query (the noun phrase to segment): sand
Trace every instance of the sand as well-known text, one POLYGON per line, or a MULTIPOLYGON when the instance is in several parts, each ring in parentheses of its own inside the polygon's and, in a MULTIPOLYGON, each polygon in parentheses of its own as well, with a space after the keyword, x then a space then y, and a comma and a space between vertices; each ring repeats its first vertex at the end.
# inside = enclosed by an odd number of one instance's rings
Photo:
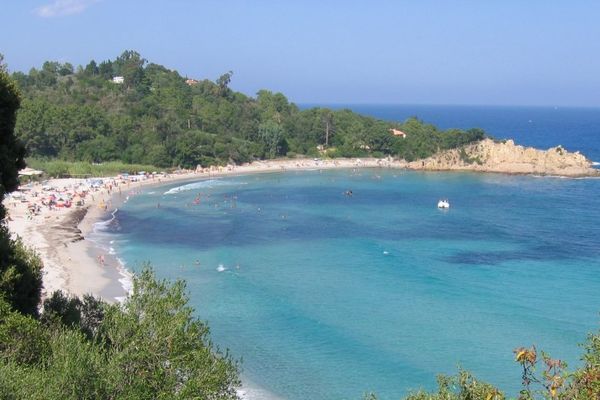
POLYGON ((127 295, 127 287, 122 283, 128 281, 128 274, 116 257, 89 239, 96 222, 107 219, 126 197, 149 187, 179 181, 206 179, 231 175, 299 170, 329 169, 333 168, 382 167, 405 168, 405 163, 391 160, 369 159, 348 159, 336 160, 302 159, 300 160, 283 160, 261 161, 239 166, 215 167, 193 171, 182 171, 164 176, 154 176, 141 181, 129 182, 118 180, 113 177, 102 178, 105 183, 102 187, 94 189, 85 196, 85 205, 50 209, 43 205, 36 215, 30 216, 28 210, 29 204, 40 204, 42 196, 49 192, 58 191, 68 191, 86 181, 82 179, 53 179, 24 187, 23 197, 19 199, 9 196, 4 202, 8 212, 7 226, 14 237, 20 237, 27 246, 35 250, 43 261, 43 299, 57 290, 62 290, 72 295, 81 296, 85 294, 91 294, 110 302, 118 301, 127 295))
MULTIPOLYGON (((8 212, 7 225, 12 235, 20 237, 27 246, 35 250, 43 261, 43 285, 42 298, 46 297, 56 290, 62 290, 70 294, 79 296, 91 294, 111 302, 128 294, 119 282, 123 272, 115 257, 104 256, 104 264, 96 256, 104 252, 88 239, 89 234, 93 232, 94 223, 106 217, 118 203, 118 191, 128 191, 152 184, 160 184, 180 179, 189 179, 197 176, 192 173, 183 173, 166 177, 148 179, 140 182, 124 183, 113 185, 111 194, 108 187, 98 188, 87 195, 83 206, 73 206, 69 208, 49 208, 43 205, 36 215, 31 216, 28 210, 29 204, 40 204, 42 196, 46 193, 73 187, 82 183, 83 179, 54 179, 27 186, 27 190, 21 200, 9 196, 4 202, 8 212)), ((112 181, 111 177, 103 181, 112 181)))
MULTIPOLYGON (((428 169, 411 166, 407 162, 390 159, 338 159, 332 160, 310 159, 292 159, 259 161, 239 166, 214 167, 189 171, 180 171, 166 176, 155 176, 138 182, 120 181, 113 178, 104 178, 104 182, 110 182, 111 188, 108 183, 103 187, 95 189, 86 196, 84 206, 50 210, 43 206, 38 215, 28 218, 27 203, 39 203, 39 197, 34 197, 32 193, 43 193, 42 184, 33 184, 20 201, 10 197, 4 200, 9 214, 8 227, 12 234, 21 237, 26 245, 36 250, 43 261, 43 296, 47 296, 56 290, 60 289, 74 295, 91 294, 110 302, 118 301, 127 295, 128 273, 120 264, 115 256, 97 246, 89 237, 94 228, 94 223, 109 218, 114 209, 129 195, 134 195, 149 186, 161 185, 176 181, 197 180, 232 175, 300 170, 311 170, 341 168, 367 168, 428 169), (104 262, 99 261, 101 256, 104 262)), ((74 187, 84 181, 80 179, 54 179, 44 182, 44 187, 53 189, 74 187)), ((501 171, 508 174, 512 171, 501 171)))

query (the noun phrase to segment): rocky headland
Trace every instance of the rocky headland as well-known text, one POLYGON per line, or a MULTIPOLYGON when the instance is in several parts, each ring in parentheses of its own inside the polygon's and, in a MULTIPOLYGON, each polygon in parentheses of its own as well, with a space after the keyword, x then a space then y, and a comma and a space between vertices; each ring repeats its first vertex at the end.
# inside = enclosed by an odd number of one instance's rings
POLYGON ((559 146, 544 150, 516 145, 513 140, 497 141, 486 139, 460 148, 440 152, 428 158, 408 163, 407 167, 410 169, 440 171, 448 170, 490 172, 517 174, 551 175, 573 177, 600 176, 600 170, 593 168, 592 162, 579 152, 570 152, 559 146))

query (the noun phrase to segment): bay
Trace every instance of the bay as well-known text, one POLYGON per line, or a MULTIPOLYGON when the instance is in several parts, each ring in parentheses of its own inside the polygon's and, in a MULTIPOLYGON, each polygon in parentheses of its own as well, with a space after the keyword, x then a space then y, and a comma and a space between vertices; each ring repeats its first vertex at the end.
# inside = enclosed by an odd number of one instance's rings
MULTIPOLYGON (((243 360, 243 378, 277 397, 292 399, 359 399, 366 391, 376 392, 381 399, 398 399, 414 388, 434 389, 436 373, 456 373, 458 365, 516 396, 521 375, 511 350, 532 344, 576 366, 587 333, 597 330, 600 307, 600 180, 547 178, 493 174, 416 172, 380 169, 293 172, 240 176, 149 189, 130 199, 117 213, 105 237, 129 269, 137 270, 148 260, 161 278, 185 279, 197 314, 209 323, 215 343, 243 360), (438 198, 449 198, 451 210, 437 210, 438 198)), ((413 114, 446 128, 480 126, 497 137, 515 137, 519 143, 545 148, 560 144, 600 160, 598 109, 564 109, 397 106, 353 106, 355 110, 398 121, 413 114)))

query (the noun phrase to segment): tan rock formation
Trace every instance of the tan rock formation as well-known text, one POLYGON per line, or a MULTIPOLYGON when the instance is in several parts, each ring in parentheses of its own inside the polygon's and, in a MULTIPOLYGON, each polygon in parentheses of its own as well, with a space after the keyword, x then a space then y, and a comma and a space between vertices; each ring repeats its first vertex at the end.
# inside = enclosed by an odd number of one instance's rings
POLYGON ((517 145, 511 140, 496 142, 490 139, 483 140, 466 146, 462 148, 443 151, 429 158, 408 163, 408 168, 424 170, 455 170, 526 174, 568 176, 572 177, 583 176, 600 176, 600 171, 592 167, 592 162, 578 152, 569 152, 560 146, 554 147, 547 150, 543 150, 517 145))

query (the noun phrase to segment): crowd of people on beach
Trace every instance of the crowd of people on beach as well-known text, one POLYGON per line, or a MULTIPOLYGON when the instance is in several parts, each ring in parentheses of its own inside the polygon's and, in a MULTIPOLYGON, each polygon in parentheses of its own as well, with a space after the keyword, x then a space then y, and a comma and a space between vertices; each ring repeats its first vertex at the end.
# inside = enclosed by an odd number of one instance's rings
POLYGON ((122 174, 115 177, 105 178, 92 178, 82 179, 74 178, 56 179, 25 184, 20 186, 18 190, 6 196, 6 203, 9 209, 16 209, 22 206, 26 207, 28 220, 39 215, 45 210, 50 211, 68 210, 73 207, 85 206, 88 201, 95 202, 98 197, 98 207, 106 211, 110 208, 111 204, 110 198, 116 190, 120 195, 123 188, 129 188, 133 183, 146 181, 150 180, 160 182, 162 177, 167 177, 167 174, 142 174, 136 175, 122 174))
POLYGON ((93 193, 102 191, 113 185, 116 180, 107 181, 99 179, 89 180, 80 180, 70 181, 60 180, 54 181, 52 185, 47 181, 35 183, 30 183, 19 188, 19 191, 13 193, 7 197, 7 203, 9 206, 9 210, 17 208, 21 205, 25 205, 28 211, 28 219, 41 214, 42 210, 55 211, 63 209, 69 209, 75 206, 77 207, 86 205, 86 200, 93 197, 93 193))
MULTIPOLYGON (((78 275, 76 271, 64 268, 64 263, 71 263, 71 253, 63 253, 69 244, 83 239, 87 232, 78 231, 77 226, 73 226, 81 221, 82 215, 89 215, 93 209, 95 218, 104 213, 111 212, 118 200, 127 201, 128 197, 141 193, 145 184, 162 184, 181 179, 198 179, 252 173, 292 171, 297 170, 322 170, 334 168, 350 168, 355 171, 367 167, 400 167, 390 160, 364 159, 304 159, 263 160, 241 165, 235 165, 199 167, 193 170, 178 170, 168 173, 148 173, 130 174, 124 173, 117 176, 104 178, 57 178, 22 184, 18 190, 7 195, 4 201, 7 211, 7 221, 11 234, 21 236, 26 244, 37 249, 45 264, 44 283, 49 288, 64 287, 65 277, 78 275), (78 210, 82 211, 78 214, 71 214, 78 210), (60 243, 60 248, 54 245, 60 243), (50 243, 50 247, 43 244, 50 243)), ((205 206, 225 212, 229 208, 235 209, 239 207, 237 195, 233 194, 224 197, 211 195, 210 191, 198 192, 193 199, 187 201, 186 206, 191 207, 205 206)), ((108 267, 113 265, 113 260, 109 252, 101 251, 90 258, 97 266, 108 267)), ((278 216, 284 220, 289 219, 286 212, 278 216)), ((255 211, 262 215, 265 211, 258 207, 255 211)), ((165 204, 157 202, 156 207, 161 209, 165 204)), ((346 196, 351 197, 353 191, 349 188, 346 196)))

